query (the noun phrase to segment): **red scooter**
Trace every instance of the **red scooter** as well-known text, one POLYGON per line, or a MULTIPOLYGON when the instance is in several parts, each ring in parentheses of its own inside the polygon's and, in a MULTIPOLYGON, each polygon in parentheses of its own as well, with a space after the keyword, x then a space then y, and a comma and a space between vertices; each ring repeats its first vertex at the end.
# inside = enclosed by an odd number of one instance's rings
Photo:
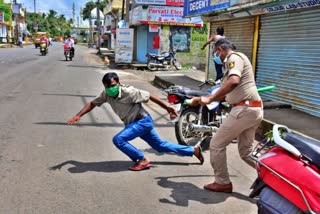
POLYGON ((270 139, 257 145, 252 154, 252 158, 257 162, 256 168, 258 173, 258 177, 252 186, 252 191, 249 197, 253 198, 258 196, 257 204, 258 206, 258 213, 282 214, 311 213, 320 213, 320 142, 294 133, 285 126, 277 125, 273 125, 273 136, 274 144, 270 139))

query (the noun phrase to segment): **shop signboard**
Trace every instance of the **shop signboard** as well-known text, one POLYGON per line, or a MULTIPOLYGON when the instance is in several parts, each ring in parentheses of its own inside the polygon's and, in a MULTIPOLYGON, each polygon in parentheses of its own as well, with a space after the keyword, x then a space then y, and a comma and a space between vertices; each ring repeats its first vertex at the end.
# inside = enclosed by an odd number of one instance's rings
POLYGON ((198 17, 192 18, 183 18, 183 7, 158 6, 149 6, 146 8, 142 6, 141 6, 134 8, 131 14, 132 19, 132 24, 147 24, 160 25, 183 26, 192 26, 201 27, 203 24, 202 20, 198 17))
POLYGON ((116 31, 116 38, 115 57, 115 62, 118 63, 131 63, 133 58, 133 44, 134 32, 132 28, 118 28, 116 31))
POLYGON ((171 6, 183 6, 184 4, 184 0, 135 0, 136 4, 140 4, 155 5, 162 5, 166 6, 164 5, 171 6))
POLYGON ((183 15, 186 17, 198 16, 204 14, 220 10, 226 9, 226 8, 230 7, 230 3, 229 0, 185 0, 184 11, 183 15))
POLYGON ((308 8, 313 7, 320 6, 320 0, 304 0, 306 1, 301 1, 290 3, 284 4, 280 4, 268 7, 258 7, 254 9, 247 11, 252 15, 257 15, 271 13, 288 11, 298 9, 308 8))
POLYGON ((20 4, 13 4, 12 6, 12 10, 14 14, 20 14, 20 4))
POLYGON ((261 2, 261 3, 265 0, 230 0, 230 7, 237 5, 242 5, 256 3, 261 2))
POLYGON ((149 25, 149 32, 158 32, 159 30, 159 29, 158 25, 149 25))

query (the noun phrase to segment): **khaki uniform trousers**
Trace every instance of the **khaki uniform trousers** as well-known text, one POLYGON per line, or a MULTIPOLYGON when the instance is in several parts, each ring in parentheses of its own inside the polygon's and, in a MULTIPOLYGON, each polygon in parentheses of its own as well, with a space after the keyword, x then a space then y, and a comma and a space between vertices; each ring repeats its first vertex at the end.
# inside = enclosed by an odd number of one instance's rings
POLYGON ((238 106, 233 108, 232 109, 228 117, 224 120, 222 124, 216 133, 212 138, 210 145, 210 158, 211 164, 214 170, 215 182, 219 184, 226 184, 230 183, 230 180, 227 166, 226 147, 233 139, 238 138, 238 148, 240 156, 243 160, 251 166, 255 168, 255 162, 249 157, 253 149, 253 145, 255 137, 255 132, 263 118, 263 108, 259 107, 238 106))

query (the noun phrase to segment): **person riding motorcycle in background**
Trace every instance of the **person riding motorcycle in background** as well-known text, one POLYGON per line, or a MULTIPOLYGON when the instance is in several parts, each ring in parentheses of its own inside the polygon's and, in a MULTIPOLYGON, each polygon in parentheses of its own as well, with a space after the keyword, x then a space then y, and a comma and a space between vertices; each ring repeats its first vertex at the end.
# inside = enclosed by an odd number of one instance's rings
POLYGON ((71 53, 74 57, 75 52, 74 45, 74 41, 71 37, 70 35, 69 35, 65 42, 65 44, 66 44, 70 45, 71 49, 71 53))
POLYGON ((48 42, 49 42, 47 38, 44 36, 43 35, 40 39, 40 42, 45 42, 47 47, 48 47, 48 42))

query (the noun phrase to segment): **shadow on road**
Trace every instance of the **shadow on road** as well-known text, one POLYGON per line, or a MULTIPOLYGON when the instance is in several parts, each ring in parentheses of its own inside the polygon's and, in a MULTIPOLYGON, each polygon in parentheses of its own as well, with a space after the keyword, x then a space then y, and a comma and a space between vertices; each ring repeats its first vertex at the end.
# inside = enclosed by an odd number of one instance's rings
POLYGON ((66 65, 69 67, 73 67, 88 68, 94 68, 101 69, 105 67, 103 65, 99 66, 95 66, 83 65, 66 65))
MULTIPOLYGON (((69 125, 65 122, 37 122, 33 124, 42 125, 61 125, 68 126, 85 127, 124 127, 124 124, 122 123, 81 123, 69 125)), ((170 124, 155 124, 155 127, 158 128, 163 128, 172 127, 172 125, 170 124)))
POLYGON ((69 94, 60 94, 46 93, 41 94, 43 95, 58 96, 67 96, 82 97, 97 97, 93 95, 83 95, 69 94))
MULTIPOLYGON (((205 176, 208 177, 208 175, 190 175, 188 176, 184 176, 162 177, 158 177, 155 179, 159 179, 158 185, 162 187, 172 189, 170 196, 174 200, 170 200, 165 198, 159 199, 159 202, 164 203, 175 205, 179 206, 188 207, 190 201, 197 201, 204 204, 216 204, 224 202, 227 198, 232 197, 245 201, 247 201, 251 203, 255 203, 255 200, 250 198, 247 196, 240 193, 234 192, 232 194, 224 193, 215 193, 198 187, 191 183, 183 182, 177 182, 169 180, 171 178, 194 177, 201 177, 205 176)), ((212 177, 212 175, 209 176, 212 177)))
MULTIPOLYGON (((59 170, 64 166, 69 164, 74 165, 67 169, 71 173, 81 173, 93 171, 94 172, 116 172, 127 171, 128 169, 133 163, 132 161, 114 161, 94 162, 83 162, 71 160, 69 160, 60 164, 50 167, 49 166, 49 170, 59 170)), ((152 166, 159 165, 182 165, 184 166, 191 165, 187 163, 173 162, 152 162, 152 166)))

